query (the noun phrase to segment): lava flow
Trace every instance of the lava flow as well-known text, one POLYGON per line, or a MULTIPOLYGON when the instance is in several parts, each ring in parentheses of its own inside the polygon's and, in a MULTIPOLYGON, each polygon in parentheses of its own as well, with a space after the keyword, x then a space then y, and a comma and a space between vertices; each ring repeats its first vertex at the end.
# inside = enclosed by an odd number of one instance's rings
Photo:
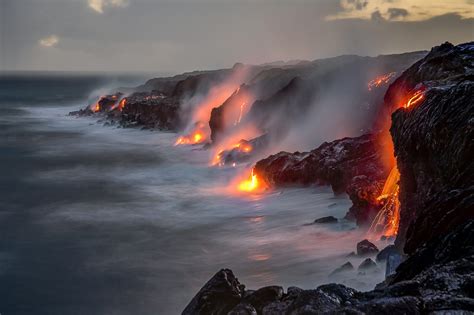
MULTIPOLYGON (((382 208, 372 222, 368 234, 375 237, 380 236, 391 237, 397 235, 398 228, 400 217, 400 204, 398 196, 399 194, 399 184, 400 174, 395 162, 385 183, 381 193, 377 200, 383 202, 382 208)), ((408 100, 402 104, 399 108, 409 108, 421 102, 425 96, 425 89, 422 88, 417 90, 409 96, 408 100)))
POLYGON ((400 217, 400 203, 398 198, 400 173, 395 165, 392 169, 384 185, 382 192, 377 199, 378 200, 384 203, 382 208, 374 219, 369 229, 369 235, 391 237, 397 235, 400 217))
POLYGON ((190 132, 185 135, 179 136, 174 145, 176 146, 179 145, 192 145, 204 143, 208 138, 209 133, 208 126, 205 125, 207 124, 201 123, 196 123, 193 128, 191 132, 190 132))
POLYGON ((367 86, 369 91, 372 91, 372 89, 379 87, 379 86, 387 84, 396 74, 396 72, 393 72, 379 76, 372 80, 368 82, 367 86))
POLYGON ((423 89, 419 89, 421 90, 416 91, 410 98, 403 106, 404 108, 408 108, 418 103, 424 99, 424 93, 423 89))
POLYGON ((238 190, 244 192, 255 192, 260 191, 264 189, 264 187, 260 182, 257 175, 254 172, 254 168, 252 168, 250 175, 245 179, 241 181, 238 185, 238 190))

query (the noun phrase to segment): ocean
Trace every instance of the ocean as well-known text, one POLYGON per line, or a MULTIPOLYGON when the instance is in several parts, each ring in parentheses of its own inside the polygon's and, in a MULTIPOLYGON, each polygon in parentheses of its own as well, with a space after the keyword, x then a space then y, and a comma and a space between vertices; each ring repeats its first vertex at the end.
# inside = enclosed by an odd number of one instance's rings
POLYGON ((329 214, 342 219, 351 204, 347 196, 335 196, 328 187, 297 188, 273 190, 262 194, 236 194, 227 189, 241 168, 218 168, 209 166, 209 152, 196 147, 174 147, 175 133, 106 126, 96 118, 79 118, 67 116, 68 112, 84 107, 92 95, 107 87, 139 85, 148 78, 143 75, 108 75, 61 73, 21 73, 0 75, 0 282, 0 314, 179 314, 194 295, 215 272, 222 268, 230 268, 249 289, 270 285, 295 286, 312 289, 321 284, 337 281, 367 291, 383 279, 383 270, 369 274, 350 273, 331 278, 328 273, 349 260, 356 267, 363 259, 346 257, 364 237, 364 232, 356 228, 354 223, 343 220, 331 225, 307 225, 318 218, 329 214))

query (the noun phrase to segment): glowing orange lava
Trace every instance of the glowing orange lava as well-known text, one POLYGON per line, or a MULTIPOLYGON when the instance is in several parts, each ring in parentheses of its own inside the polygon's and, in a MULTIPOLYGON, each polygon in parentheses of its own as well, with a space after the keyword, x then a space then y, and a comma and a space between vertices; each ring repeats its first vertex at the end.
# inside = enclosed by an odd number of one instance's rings
POLYGON ((240 182, 238 186, 238 190, 240 191, 247 192, 251 192, 255 191, 260 188, 259 186, 259 182, 258 178, 256 174, 254 174, 254 170, 253 167, 250 176, 246 179, 240 182))
POLYGON ((205 139, 205 138, 204 134, 200 131, 198 130, 189 135, 181 136, 177 139, 174 145, 187 145, 198 144, 202 143, 205 139))
POLYGON ((96 112, 100 111, 100 107, 99 103, 100 99, 99 101, 91 106, 90 109, 92 112, 96 112))
POLYGON ((368 90, 370 91, 374 88, 376 88, 380 86, 388 83, 396 74, 396 72, 393 72, 379 76, 372 80, 368 82, 367 87, 368 85, 368 90))
POLYGON ((404 108, 408 108, 418 103, 424 99, 424 91, 422 90, 417 90, 410 98, 403 106, 404 108))
POLYGON ((124 98, 119 102, 118 109, 120 111, 122 111, 125 106, 127 101, 126 98, 124 98))
POLYGON ((381 194, 377 199, 384 203, 382 208, 373 221, 369 229, 369 234, 377 237, 382 235, 387 237, 391 237, 397 235, 400 217, 400 205, 398 196, 399 190, 399 184, 400 174, 396 165, 391 171, 385 183, 381 194))

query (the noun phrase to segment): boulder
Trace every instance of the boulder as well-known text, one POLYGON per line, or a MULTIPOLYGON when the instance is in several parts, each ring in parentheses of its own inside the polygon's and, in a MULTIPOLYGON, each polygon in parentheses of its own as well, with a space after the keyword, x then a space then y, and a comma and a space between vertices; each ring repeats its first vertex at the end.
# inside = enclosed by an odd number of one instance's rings
POLYGON ((371 258, 367 258, 359 265, 358 270, 361 271, 372 270, 376 268, 377 266, 377 265, 371 258))
POLYGON ((377 247, 372 243, 366 239, 358 243, 357 244, 357 255, 360 256, 369 256, 376 255, 379 251, 377 247))
POLYGON ((338 221, 338 219, 332 216, 325 216, 327 217, 322 217, 318 219, 315 220, 314 223, 320 224, 337 223, 338 221))
POLYGON ((330 276, 333 275, 340 273, 354 270, 354 269, 353 265, 349 262, 347 262, 345 263, 330 273, 330 276))
POLYGON ((196 315, 200 314, 205 315, 215 315, 226 314, 232 310, 236 305, 240 303, 244 289, 244 285, 240 284, 238 280, 234 275, 232 271, 228 269, 222 269, 214 275, 201 289, 186 307, 182 313, 184 315, 196 315))

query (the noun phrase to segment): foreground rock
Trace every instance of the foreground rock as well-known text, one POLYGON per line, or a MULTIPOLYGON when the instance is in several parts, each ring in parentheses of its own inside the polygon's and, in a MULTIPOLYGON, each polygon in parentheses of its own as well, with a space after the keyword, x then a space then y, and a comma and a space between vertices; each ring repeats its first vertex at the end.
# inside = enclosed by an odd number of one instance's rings
POLYGON ((371 222, 382 206, 376 198, 379 196, 388 173, 382 162, 383 147, 376 135, 368 134, 355 138, 346 138, 328 143, 324 143, 312 152, 296 153, 281 152, 257 162, 255 168, 255 173, 270 186, 275 187, 302 185, 330 185, 336 194, 346 192, 354 203, 348 214, 348 218, 353 218, 361 225, 371 222))
MULTIPOLYGON (((229 314, 253 314, 251 313, 238 313, 236 309, 256 309, 258 314, 389 314, 430 314, 438 312, 444 314, 460 314, 474 312, 474 301, 472 293, 474 274, 474 234, 474 221, 471 221, 444 237, 441 242, 433 242, 426 249, 411 257, 399 267, 398 271, 390 284, 380 285, 378 289, 367 292, 361 292, 339 284, 322 285, 312 290, 304 290, 296 288, 291 288, 285 293, 280 291, 280 287, 272 287, 271 293, 265 294, 260 298, 250 299, 244 298, 246 291, 242 292, 237 289, 243 286, 235 281, 231 286, 228 281, 223 284, 219 273, 210 280, 186 308, 183 314, 228 314, 230 306, 236 310, 229 314), (449 252, 442 258, 437 260, 432 254, 432 250, 441 250, 446 246, 460 250, 456 256, 449 252), (224 287, 226 293, 223 299, 230 300, 228 307, 223 307, 221 303, 216 303, 214 292, 222 292, 224 287), (418 261, 425 268, 414 270, 407 266, 414 266, 414 261, 418 261), (196 303, 198 300, 205 304, 205 308, 196 303), (210 295, 209 299, 201 298, 210 295), (461 251, 461 247, 467 249, 461 251), (238 295, 241 299, 235 299, 238 295)), ((226 273, 228 278, 234 280, 235 276, 228 269, 226 273)), ((369 270, 376 264, 371 260, 369 270)), ((250 291, 249 295, 255 294, 250 291)))
POLYGON ((182 314, 187 314, 191 315, 198 314, 226 314, 234 308, 242 299, 244 292, 244 285, 240 284, 238 280, 234 275, 232 271, 228 269, 222 269, 213 276, 204 286, 187 306, 182 314))

